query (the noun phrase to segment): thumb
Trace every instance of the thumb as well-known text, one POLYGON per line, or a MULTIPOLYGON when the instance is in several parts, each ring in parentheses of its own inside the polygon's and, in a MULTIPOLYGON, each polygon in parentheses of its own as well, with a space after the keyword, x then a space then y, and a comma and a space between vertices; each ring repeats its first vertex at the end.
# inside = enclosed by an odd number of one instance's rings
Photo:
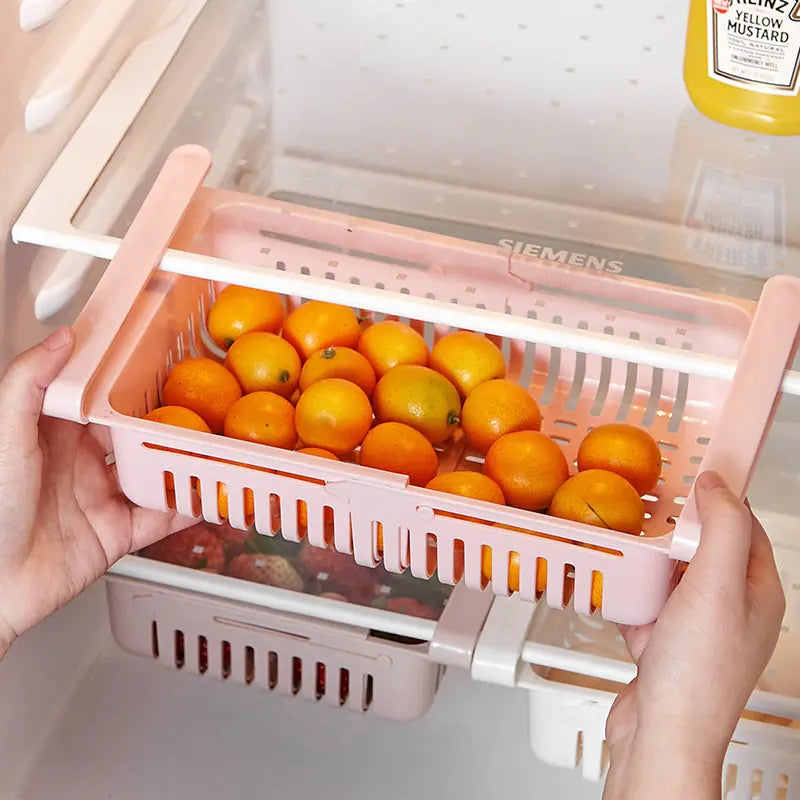
POLYGON ((34 451, 38 445, 38 423, 42 408, 45 391, 64 366, 72 353, 74 342, 72 331, 66 327, 62 327, 42 342, 18 356, 8 367, 0 381, 0 453, 10 453, 15 458, 24 458, 34 451))
POLYGON ((702 571, 704 580, 716 586, 741 585, 746 577, 749 563, 753 522, 752 512, 730 491, 721 476, 711 471, 698 477, 695 487, 695 493, 701 525, 701 535, 697 552, 689 567, 687 576, 693 569, 696 577, 702 571))

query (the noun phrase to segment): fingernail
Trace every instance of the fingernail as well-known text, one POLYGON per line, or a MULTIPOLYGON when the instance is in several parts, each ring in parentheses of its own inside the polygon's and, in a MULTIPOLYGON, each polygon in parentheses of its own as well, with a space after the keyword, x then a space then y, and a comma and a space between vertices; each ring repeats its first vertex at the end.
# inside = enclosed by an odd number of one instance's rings
POLYGON ((705 493, 722 488, 727 488, 727 485, 723 478, 715 471, 707 471, 699 476, 696 480, 695 485, 695 493, 705 493))
POLYGON ((46 348, 51 352, 57 351, 68 345, 72 339, 72 333, 69 327, 64 326, 55 331, 46 338, 43 343, 46 348))

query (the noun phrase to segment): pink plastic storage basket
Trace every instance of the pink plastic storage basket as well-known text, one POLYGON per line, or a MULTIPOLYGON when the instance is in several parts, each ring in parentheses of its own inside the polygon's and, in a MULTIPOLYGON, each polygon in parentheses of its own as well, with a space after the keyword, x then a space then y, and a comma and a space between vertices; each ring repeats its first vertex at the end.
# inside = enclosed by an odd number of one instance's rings
MULTIPOLYGON (((507 565, 515 553, 519 555, 521 597, 535 600, 537 561, 548 562, 547 603, 560 608, 573 593, 576 610, 590 614, 593 575, 603 575, 602 616, 631 625, 653 621, 673 588, 678 560, 690 560, 700 535, 690 486, 700 469, 717 468, 743 496, 794 349, 800 303, 797 281, 782 276, 767 283, 754 321, 750 305, 581 269, 564 269, 493 247, 200 186, 211 161, 206 151, 189 145, 172 153, 76 326, 77 352, 46 396, 46 414, 109 426, 122 490, 135 504, 167 509, 166 481, 173 477, 178 511, 218 522, 217 483, 227 484, 232 526, 245 527, 244 491, 255 495, 255 527, 260 533, 296 539, 298 501, 308 506, 308 540, 316 546, 325 543, 324 510, 333 516, 333 544, 366 566, 378 563, 377 529, 382 525, 385 568, 425 577, 437 570, 440 580, 482 589, 481 548, 491 548, 494 593, 509 594, 507 565), (646 502, 647 518, 642 536, 636 537, 411 487, 401 476, 147 422, 139 418, 158 403, 160 388, 173 362, 191 353, 209 353, 203 320, 215 290, 229 282, 282 292, 293 305, 311 297, 342 303, 375 315, 409 319, 430 341, 456 327, 496 336, 509 363, 509 375, 528 387, 542 404, 546 432, 559 440, 571 462, 586 430, 609 421, 627 421, 647 428, 663 447, 664 479, 646 502)), ((473 466, 481 459, 456 438, 440 455, 443 470, 473 466)))
POLYGON ((374 637, 366 629, 327 622, 206 595, 115 576, 107 576, 107 592, 112 632, 120 645, 131 653, 151 657, 166 668, 309 700, 331 706, 402 721, 414 720, 425 713, 434 699, 444 667, 429 658, 427 643, 409 645, 374 637))

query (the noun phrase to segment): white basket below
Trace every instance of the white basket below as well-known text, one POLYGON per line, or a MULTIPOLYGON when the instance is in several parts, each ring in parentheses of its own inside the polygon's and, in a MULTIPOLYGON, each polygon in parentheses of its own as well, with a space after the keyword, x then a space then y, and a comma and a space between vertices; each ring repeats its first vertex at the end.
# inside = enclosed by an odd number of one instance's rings
POLYGON ((423 715, 431 706, 444 668, 428 658, 428 644, 406 644, 372 637, 367 629, 328 622, 111 575, 107 577, 107 592, 112 633, 119 644, 129 652, 152 658, 164 667, 201 676, 280 693, 358 712, 408 722, 423 715))

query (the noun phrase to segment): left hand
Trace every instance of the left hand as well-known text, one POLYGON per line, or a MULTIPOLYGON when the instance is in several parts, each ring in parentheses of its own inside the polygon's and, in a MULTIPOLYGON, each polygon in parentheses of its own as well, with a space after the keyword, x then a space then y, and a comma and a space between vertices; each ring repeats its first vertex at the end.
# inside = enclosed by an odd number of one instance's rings
POLYGON ((182 517, 129 506, 119 489, 113 467, 107 465, 106 456, 111 450, 107 429, 48 418, 40 418, 45 390, 69 359, 74 343, 71 331, 64 327, 13 361, 0 380, 0 592, 0 659, 14 639, 85 589, 122 556, 154 542, 191 523, 182 517))

